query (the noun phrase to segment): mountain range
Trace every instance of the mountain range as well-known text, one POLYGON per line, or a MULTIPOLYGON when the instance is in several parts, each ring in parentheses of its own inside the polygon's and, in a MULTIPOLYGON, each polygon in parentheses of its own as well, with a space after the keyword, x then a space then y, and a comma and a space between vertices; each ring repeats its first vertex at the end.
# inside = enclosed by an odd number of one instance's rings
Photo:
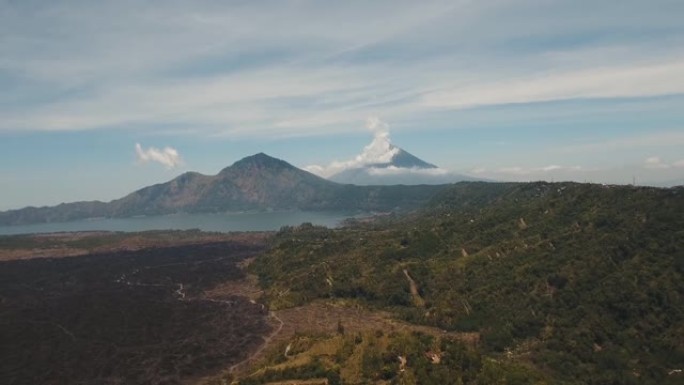
MULTIPOLYGON (((216 175, 205 175, 195 172, 187 172, 168 182, 145 187, 122 198, 107 202, 94 201, 66 203, 50 207, 30 207, 0 212, 0 225, 13 225, 35 223, 56 222, 99 217, 127 217, 143 215, 162 215, 182 212, 193 213, 205 213, 256 210, 344 210, 385 211, 415 208, 425 203, 444 186, 361 186, 335 183, 295 167, 285 161, 260 153, 242 159, 222 170, 216 175)), ((397 161, 414 161, 408 152, 397 161)))

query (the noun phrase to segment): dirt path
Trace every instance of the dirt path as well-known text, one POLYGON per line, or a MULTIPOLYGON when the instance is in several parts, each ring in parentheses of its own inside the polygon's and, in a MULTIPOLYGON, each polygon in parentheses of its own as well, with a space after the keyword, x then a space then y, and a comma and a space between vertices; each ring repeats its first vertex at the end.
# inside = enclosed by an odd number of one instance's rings
MULTIPOLYGON (((464 333, 448 332, 438 328, 407 323, 393 318, 391 314, 383 311, 372 311, 356 304, 343 301, 337 302, 318 300, 303 306, 268 312, 268 317, 274 329, 268 336, 262 336, 263 343, 246 358, 223 370, 224 374, 230 373, 233 377, 249 373, 256 363, 275 346, 292 338, 298 333, 327 334, 337 334, 340 323, 346 332, 356 333, 371 330, 381 330, 389 332, 398 331, 415 331, 436 336, 454 338, 475 346, 479 340, 479 333, 464 333)), ((232 302, 224 298, 230 296, 239 296, 248 298, 256 304, 263 293, 258 284, 255 276, 249 276, 244 280, 227 282, 204 293, 202 300, 227 303, 232 302)), ((411 292, 415 300, 424 305, 424 300, 420 297, 418 284, 411 277, 409 272, 405 269, 404 273, 411 287, 411 292)))
POLYGON ((328 385, 328 380, 324 378, 317 378, 319 379, 297 380, 289 380, 273 382, 269 382, 264 385, 328 385))
POLYGON ((403 272, 408 281, 410 286, 410 290, 413 300, 414 304, 419 307, 424 307, 425 305, 425 300, 420 296, 417 284, 416 283, 410 275, 407 269, 403 269, 403 272))
MULTIPOLYGON (((360 306, 349 303, 337 303, 323 300, 319 300, 302 306, 269 312, 269 318, 276 329, 263 339, 263 343, 246 358, 224 370, 223 373, 238 376, 250 373, 256 363, 275 346, 292 338, 298 333, 335 335, 338 331, 338 325, 342 324, 346 333, 355 333, 373 330, 381 330, 388 333, 404 331, 425 333, 437 337, 447 337, 456 339, 472 345, 478 345, 480 334, 475 332, 470 333, 448 332, 439 328, 412 324, 392 318, 391 314, 386 312, 369 310, 360 306)), ((192 384, 207 384, 208 382, 199 381, 192 384)), ((216 374, 204 379, 218 378, 216 374)))
POLYGON ((285 324, 273 311, 269 312, 269 316, 280 324, 268 337, 263 337, 264 343, 255 351, 248 357, 241 361, 231 366, 228 370, 231 373, 235 372, 235 371, 242 366, 248 366, 249 363, 258 358, 264 352, 266 348, 270 346, 271 341, 281 332, 285 324))

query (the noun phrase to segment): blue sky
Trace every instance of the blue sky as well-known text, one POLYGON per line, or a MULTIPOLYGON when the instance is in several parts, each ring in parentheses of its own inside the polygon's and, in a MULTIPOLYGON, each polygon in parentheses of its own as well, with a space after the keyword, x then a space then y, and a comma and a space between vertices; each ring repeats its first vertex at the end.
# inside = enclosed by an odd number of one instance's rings
POLYGON ((684 4, 681 0, 565 1, 542 0, 442 1, 103 1, 0 1, 0 178, 0 209, 83 200, 110 200, 149 184, 163 182, 189 169, 212 175, 240 158, 262 151, 301 167, 327 165, 355 158, 374 137, 366 123, 370 117, 383 121, 393 143, 430 162, 452 171, 501 180, 571 180, 614 183, 684 181, 684 4))

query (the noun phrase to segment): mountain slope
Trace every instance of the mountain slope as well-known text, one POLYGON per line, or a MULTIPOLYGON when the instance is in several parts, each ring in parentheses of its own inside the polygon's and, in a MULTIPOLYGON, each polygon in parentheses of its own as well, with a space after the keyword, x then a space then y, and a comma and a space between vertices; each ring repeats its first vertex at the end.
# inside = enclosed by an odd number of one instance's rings
POLYGON ((239 191, 239 200, 251 208, 266 208, 279 209, 302 208, 319 204, 335 193, 337 186, 324 179, 297 168, 284 161, 260 153, 237 162, 232 166, 223 170, 218 174, 216 182, 209 191, 207 195, 213 204, 221 206, 227 197, 223 195, 233 187, 239 191))
POLYGON ((394 153, 390 161, 386 163, 379 163, 371 165, 373 167, 384 168, 389 167, 406 168, 429 169, 437 168, 436 165, 423 161, 410 153, 394 145, 390 144, 389 146, 390 150, 394 153))
POLYGON ((353 300, 391 311, 410 322, 436 326, 450 331, 479 333, 479 349, 501 361, 522 363, 550 375, 554 383, 577 384, 681 384, 682 376, 676 371, 684 361, 684 247, 682 240, 684 224, 684 188, 661 189, 626 186, 608 186, 567 183, 510 183, 504 184, 460 183, 440 193, 420 215, 336 230, 316 229, 279 233, 281 242, 263 258, 258 258, 252 266, 266 289, 273 307, 286 307, 325 298, 353 300), (406 276, 410 274, 422 301, 416 301, 406 276))
POLYGON ((443 188, 439 186, 383 186, 367 187, 342 185, 329 181, 297 168, 284 161, 260 153, 240 160, 213 176, 209 176, 191 172, 183 174, 168 182, 145 187, 126 196, 108 203, 98 202, 76 202, 53 207, 29 208, 0 212, 0 225, 6 225, 64 221, 95 217, 124 217, 140 215, 157 215, 181 212, 216 212, 254 210, 377 210, 413 209, 423 204, 443 188))
POLYGON ((235 210, 268 209, 292 209, 301 208, 307 202, 336 188, 332 183, 295 167, 286 162, 261 153, 243 159, 224 169, 216 176, 207 176, 196 173, 186 173, 171 181, 138 190, 121 199, 111 202, 113 216, 124 216, 133 213, 151 215, 182 211, 191 212, 205 212, 235 210))

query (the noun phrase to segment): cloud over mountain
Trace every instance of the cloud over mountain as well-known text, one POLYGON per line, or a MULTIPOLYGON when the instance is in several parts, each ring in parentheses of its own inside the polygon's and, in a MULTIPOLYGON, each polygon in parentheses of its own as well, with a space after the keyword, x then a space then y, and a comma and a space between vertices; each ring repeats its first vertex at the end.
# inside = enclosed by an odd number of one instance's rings
POLYGON ((346 170, 360 168, 373 165, 389 163, 392 159, 400 150, 391 144, 390 139, 389 125, 377 117, 369 117, 366 121, 366 128, 374 134, 373 139, 370 144, 364 147, 361 153, 357 155, 353 158, 345 161, 334 161, 327 166, 317 165, 308 165, 304 169, 320 176, 327 178, 346 170))
POLYGON ((182 164, 182 160, 177 150, 171 147, 166 147, 162 149, 151 147, 144 150, 140 143, 136 143, 135 146, 136 154, 138 161, 143 163, 152 162, 160 163, 169 169, 175 168, 182 164))
POLYGON ((306 166, 306 170, 340 183, 347 183, 364 185, 377 184, 440 184, 473 179, 462 175, 455 174, 424 161, 391 143, 390 138, 389 125, 377 117, 369 117, 366 122, 366 128, 373 132, 374 136, 370 144, 364 147, 361 153, 348 161, 335 161, 326 166, 316 165, 306 166))

